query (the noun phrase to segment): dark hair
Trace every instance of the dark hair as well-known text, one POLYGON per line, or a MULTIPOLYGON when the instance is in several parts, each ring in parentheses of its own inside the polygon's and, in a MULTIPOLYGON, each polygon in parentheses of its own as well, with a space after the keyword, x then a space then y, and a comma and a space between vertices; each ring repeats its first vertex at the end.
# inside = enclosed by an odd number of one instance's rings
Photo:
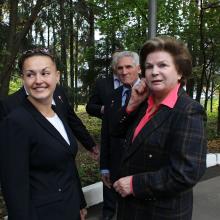
POLYGON ((185 85, 186 81, 187 78, 191 75, 192 71, 192 61, 191 56, 188 49, 187 48, 182 42, 175 39, 171 37, 166 36, 162 36, 160 37, 156 37, 147 41, 142 47, 140 51, 140 64, 141 70, 143 77, 145 74, 145 64, 147 56, 151 53, 157 51, 163 51, 167 52, 173 57, 174 63, 178 72, 178 73, 182 74, 180 81, 181 86, 185 85))
POLYGON ((46 56, 50 58, 51 58, 51 59, 55 64, 55 59, 53 55, 50 51, 49 49, 45 48, 33 48, 35 49, 28 50, 23 52, 18 62, 18 66, 20 71, 20 73, 22 73, 23 65, 26 59, 34 56, 46 56))

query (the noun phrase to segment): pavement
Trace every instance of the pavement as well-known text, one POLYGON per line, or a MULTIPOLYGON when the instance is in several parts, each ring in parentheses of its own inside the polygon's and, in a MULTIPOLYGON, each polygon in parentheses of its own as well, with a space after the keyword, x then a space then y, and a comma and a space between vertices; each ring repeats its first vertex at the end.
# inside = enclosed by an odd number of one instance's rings
MULTIPOLYGON (((220 218, 220 166, 214 166, 207 169, 205 174, 201 180, 194 188, 194 200, 193 215, 192 220, 219 220, 220 218)), ((102 204, 98 204, 98 205, 93 206, 88 209, 88 213, 87 220, 99 220, 99 218, 101 214, 101 210, 102 204)), ((112 219, 116 220, 116 218, 112 219)))

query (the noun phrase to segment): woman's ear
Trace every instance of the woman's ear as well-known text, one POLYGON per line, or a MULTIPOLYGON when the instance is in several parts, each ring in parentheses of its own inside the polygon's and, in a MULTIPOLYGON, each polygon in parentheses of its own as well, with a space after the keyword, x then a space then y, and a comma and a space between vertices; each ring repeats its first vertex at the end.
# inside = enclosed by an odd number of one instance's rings
POLYGON ((56 72, 57 76, 57 83, 61 82, 60 81, 60 71, 58 71, 56 72))

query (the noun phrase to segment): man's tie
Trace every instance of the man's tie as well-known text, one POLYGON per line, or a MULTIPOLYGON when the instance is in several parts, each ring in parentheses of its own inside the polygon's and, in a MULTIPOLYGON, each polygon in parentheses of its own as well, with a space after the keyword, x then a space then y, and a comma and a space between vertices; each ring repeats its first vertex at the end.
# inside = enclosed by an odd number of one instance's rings
POLYGON ((122 106, 127 105, 130 98, 131 92, 131 88, 129 88, 126 90, 125 91, 122 98, 122 106))

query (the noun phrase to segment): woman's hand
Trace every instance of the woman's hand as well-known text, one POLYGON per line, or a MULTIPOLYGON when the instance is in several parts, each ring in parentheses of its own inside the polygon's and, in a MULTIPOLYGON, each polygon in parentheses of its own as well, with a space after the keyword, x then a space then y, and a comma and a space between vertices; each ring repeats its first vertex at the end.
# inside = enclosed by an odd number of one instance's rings
POLYGON ((92 149, 90 153, 91 158, 97 161, 98 161, 100 154, 98 145, 97 145, 93 147, 92 148, 92 149))
POLYGON ((87 210, 88 209, 84 208, 80 210, 80 220, 85 220, 87 215, 87 210))
POLYGON ((117 192, 123 197, 125 197, 131 194, 132 194, 131 184, 132 176, 129 176, 121 178, 114 183, 113 186, 116 192, 117 192))
POLYGON ((149 93, 149 91, 146 80, 145 78, 142 78, 139 83, 133 86, 132 89, 131 96, 128 104, 126 109, 128 112, 132 112, 133 111, 148 97, 149 93))

